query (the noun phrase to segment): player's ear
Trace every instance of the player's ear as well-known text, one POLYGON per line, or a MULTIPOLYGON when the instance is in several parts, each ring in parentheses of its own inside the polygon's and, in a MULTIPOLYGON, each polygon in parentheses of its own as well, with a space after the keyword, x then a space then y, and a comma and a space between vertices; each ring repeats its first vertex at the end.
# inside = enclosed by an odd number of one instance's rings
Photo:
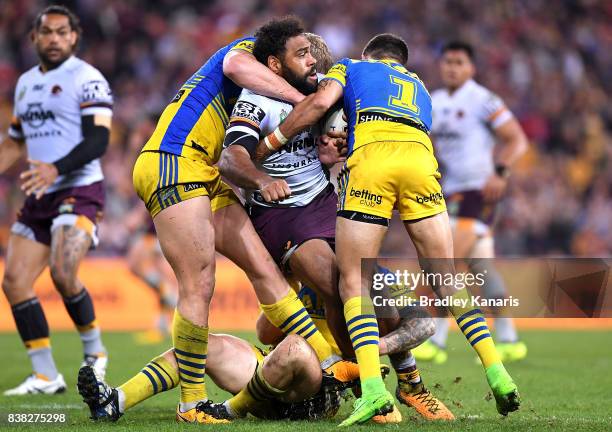
POLYGON ((268 59, 268 68, 274 72, 276 74, 280 74, 282 68, 280 60, 277 57, 273 56, 269 56, 268 59))
POLYGON ((72 30, 70 34, 71 41, 71 45, 74 51, 75 48, 76 49, 78 41, 78 34, 76 31, 72 30))

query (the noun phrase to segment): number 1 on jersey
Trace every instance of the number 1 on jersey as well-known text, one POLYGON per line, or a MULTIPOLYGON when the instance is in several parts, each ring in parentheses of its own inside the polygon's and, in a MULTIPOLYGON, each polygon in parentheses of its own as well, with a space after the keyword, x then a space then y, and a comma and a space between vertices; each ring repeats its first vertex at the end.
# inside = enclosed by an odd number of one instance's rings
POLYGON ((418 115, 420 110, 416 103, 416 84, 411 81, 403 79, 393 75, 389 75, 391 83, 398 86, 399 90, 397 96, 389 96, 389 104, 392 106, 398 107, 412 112, 418 115))

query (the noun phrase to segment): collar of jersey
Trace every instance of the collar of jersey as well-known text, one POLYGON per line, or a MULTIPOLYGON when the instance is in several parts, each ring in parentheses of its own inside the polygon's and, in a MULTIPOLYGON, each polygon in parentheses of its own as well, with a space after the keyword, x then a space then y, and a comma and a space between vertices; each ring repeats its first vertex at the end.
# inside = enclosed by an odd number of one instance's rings
POLYGON ((39 64, 37 70, 38 68, 38 71, 41 75, 45 75, 52 72, 57 71, 58 71, 64 68, 74 61, 75 57, 74 54, 70 56, 67 59, 57 67, 51 70, 44 72, 41 69, 41 65, 39 64))

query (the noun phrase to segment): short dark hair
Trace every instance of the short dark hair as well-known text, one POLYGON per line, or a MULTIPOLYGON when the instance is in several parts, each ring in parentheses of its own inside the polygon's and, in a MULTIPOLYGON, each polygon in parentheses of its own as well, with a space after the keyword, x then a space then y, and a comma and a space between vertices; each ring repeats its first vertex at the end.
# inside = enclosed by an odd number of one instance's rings
POLYGON ((390 57, 397 60, 404 65, 407 63, 409 55, 408 47, 405 41, 399 36, 389 33, 383 33, 375 36, 367 43, 363 51, 363 55, 371 57, 375 59, 381 59, 386 57, 390 57))
POLYGON ((259 28, 255 33, 256 41, 255 39, 253 54, 260 63, 267 64, 268 56, 273 56, 280 58, 285 54, 286 44, 290 38, 304 34, 305 31, 302 22, 296 16, 286 16, 281 18, 272 20, 259 28))
POLYGON ((76 32, 80 36, 82 31, 79 18, 69 9, 65 6, 61 5, 51 5, 42 10, 35 18, 33 26, 34 30, 39 30, 42 23, 42 16, 52 14, 67 16, 71 30, 76 32))
POLYGON ((474 61, 475 57, 474 49, 469 43, 461 41, 450 41, 443 46, 441 53, 442 55, 449 51, 464 51, 471 61, 474 61))

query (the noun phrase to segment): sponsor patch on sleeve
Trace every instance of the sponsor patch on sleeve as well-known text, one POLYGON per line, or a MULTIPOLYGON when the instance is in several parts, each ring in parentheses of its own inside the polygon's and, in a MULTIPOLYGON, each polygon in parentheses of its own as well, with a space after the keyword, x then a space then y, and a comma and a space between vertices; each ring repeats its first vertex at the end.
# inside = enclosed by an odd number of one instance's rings
POLYGON ((93 80, 83 83, 81 91, 81 108, 92 106, 101 106, 112 107, 113 101, 112 92, 107 82, 103 80, 93 80))
POLYGON ((250 102, 246 101, 238 101, 234 107, 231 117, 230 122, 239 121, 245 121, 252 124, 258 128, 265 117, 265 112, 258 106, 250 102))

